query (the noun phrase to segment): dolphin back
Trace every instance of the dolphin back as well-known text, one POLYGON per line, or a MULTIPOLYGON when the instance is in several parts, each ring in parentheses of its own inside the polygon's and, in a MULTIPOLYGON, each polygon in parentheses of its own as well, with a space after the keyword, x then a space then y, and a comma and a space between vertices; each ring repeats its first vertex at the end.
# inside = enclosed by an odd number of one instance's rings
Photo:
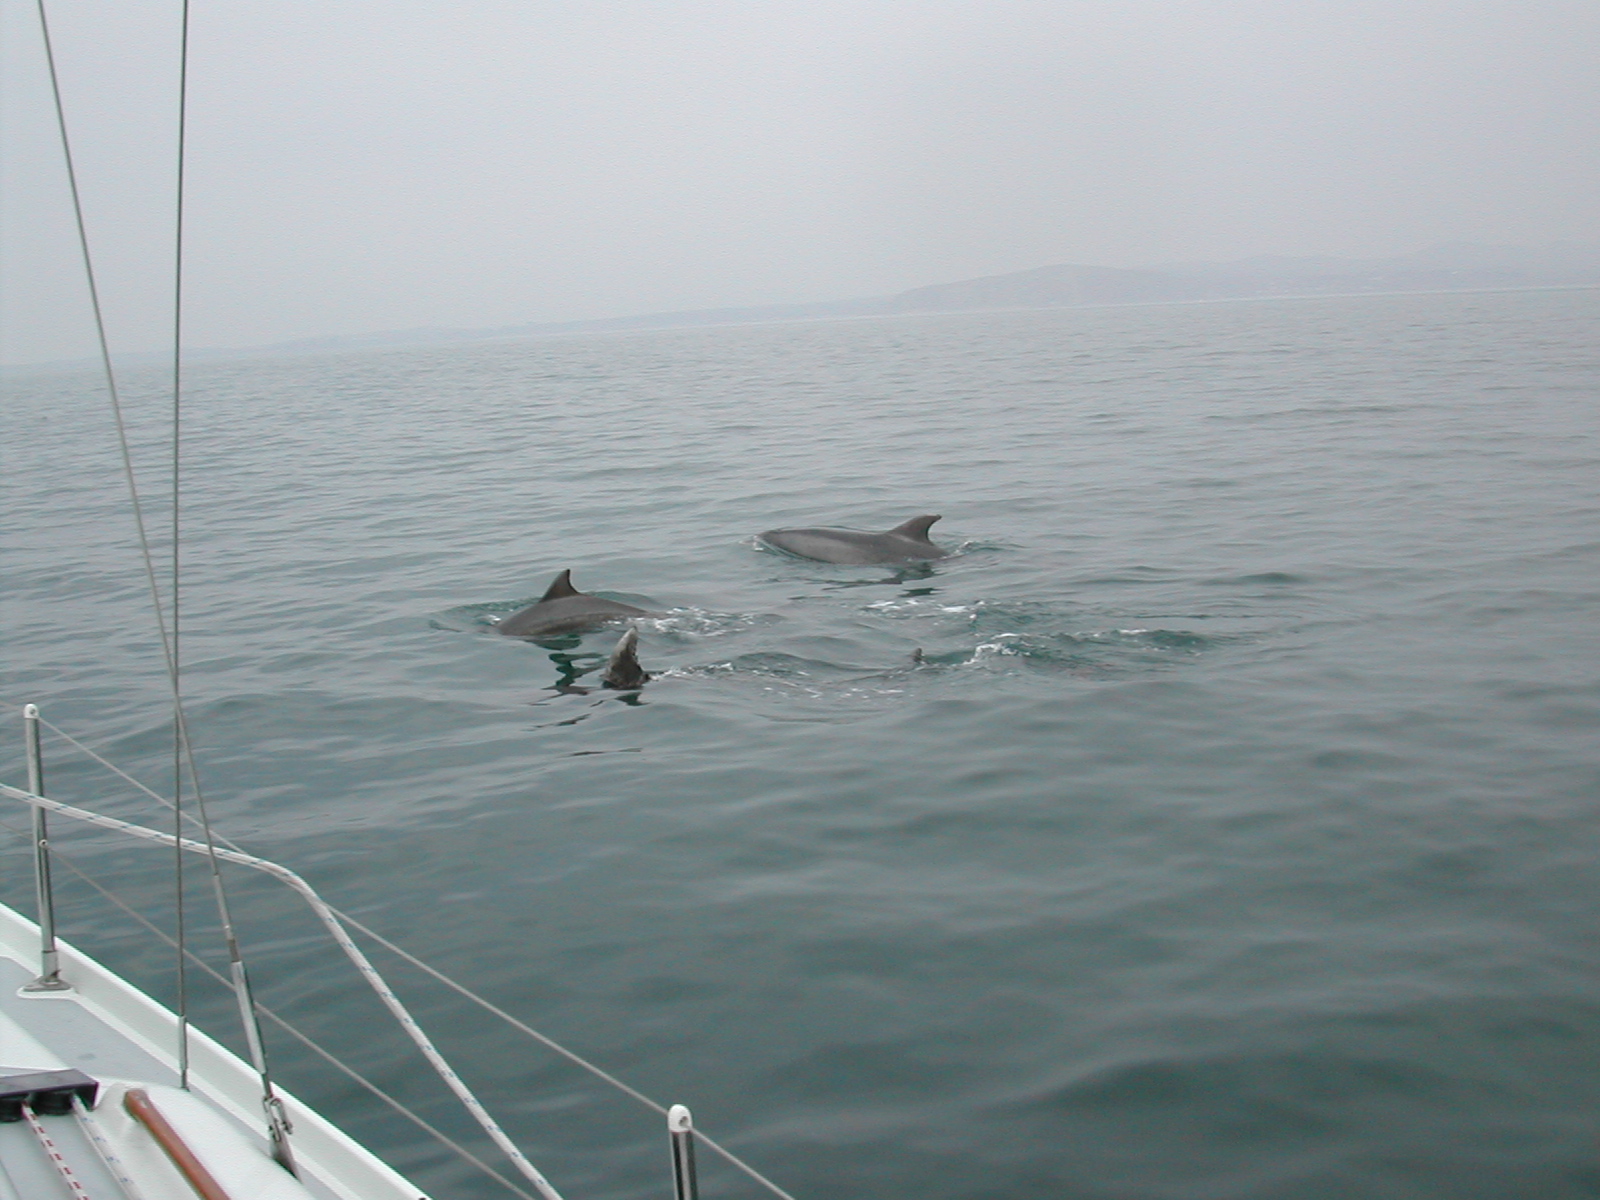
POLYGON ((852 565, 946 558, 945 552, 927 537, 928 529, 940 519, 940 515, 919 515, 883 533, 824 527, 769 530, 759 535, 762 541, 785 552, 818 561, 852 565))
POLYGON ((619 618, 649 616, 646 611, 631 605, 581 593, 572 585, 570 568, 559 574, 539 601, 507 617, 496 626, 497 633, 514 637, 537 637, 549 634, 580 632, 619 618))

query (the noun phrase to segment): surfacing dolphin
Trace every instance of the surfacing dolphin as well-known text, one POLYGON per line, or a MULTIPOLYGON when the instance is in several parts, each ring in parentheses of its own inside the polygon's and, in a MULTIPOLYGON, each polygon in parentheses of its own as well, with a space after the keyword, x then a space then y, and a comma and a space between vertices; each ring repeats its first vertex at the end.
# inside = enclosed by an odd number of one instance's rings
POLYGON ((605 687, 621 691, 639 689, 652 678, 641 666, 637 658, 638 628, 629 628, 623 635, 612 652, 600 681, 605 687))
POLYGON ((515 637, 535 637, 588 630, 621 618, 649 616, 647 611, 634 606, 581 593, 572 585, 570 569, 559 574, 539 601, 500 621, 495 627, 500 634, 515 637))
MULTIPOLYGON (((652 677, 639 663, 637 654, 638 634, 636 627, 630 627, 614 647, 599 678, 601 687, 617 691, 637 693, 652 677)), ((589 695, 596 689, 581 685, 577 681, 593 667, 581 665, 579 659, 593 656, 576 656, 563 652, 556 652, 550 656, 560 672, 560 678, 552 690, 568 695, 589 695)))
POLYGON ((873 564, 945 558, 948 554, 928 538, 928 531, 932 524, 941 519, 939 515, 919 515, 886 532, 878 533, 838 528, 797 528, 770 530, 759 535, 761 540, 776 548, 800 557, 837 564, 873 564))

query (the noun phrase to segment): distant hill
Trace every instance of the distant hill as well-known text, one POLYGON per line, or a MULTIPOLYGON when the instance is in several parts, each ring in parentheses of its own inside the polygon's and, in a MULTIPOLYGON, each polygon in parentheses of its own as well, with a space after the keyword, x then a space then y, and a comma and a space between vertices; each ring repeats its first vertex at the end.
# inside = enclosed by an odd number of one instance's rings
POLYGON ((1181 264, 1134 270, 1072 265, 1061 265, 915 289, 887 299, 885 311, 920 312, 1216 300, 1320 295, 1600 285, 1600 246, 1554 245, 1534 251, 1456 243, 1438 246, 1415 254, 1382 259, 1259 257, 1220 263, 1181 264))
MULTIPOLYGON (((471 329, 429 328, 314 339, 247 349, 189 351, 196 358, 262 353, 301 353, 356 348, 606 332, 924 313, 1258 299, 1333 295, 1600 286, 1600 244, 1556 243, 1534 249, 1446 243, 1409 255, 1379 259, 1263 256, 1224 262, 1184 263, 1137 269, 1065 264, 916 288, 891 296, 844 301, 668 312, 616 318, 471 329)), ((165 361, 162 354, 121 355, 125 363, 165 361)), ((5 373, 41 369, 37 366, 0 368, 5 373)))
POLYGON ((484 331, 469 336, 500 337, 576 332, 752 323, 857 316, 1243 299, 1346 294, 1600 286, 1600 246, 1559 243, 1532 250, 1451 242, 1405 256, 1365 260, 1265 256, 1218 263, 1191 263, 1136 269, 1064 264, 917 288, 891 296, 840 302, 688 311, 603 320, 518 326, 484 331))

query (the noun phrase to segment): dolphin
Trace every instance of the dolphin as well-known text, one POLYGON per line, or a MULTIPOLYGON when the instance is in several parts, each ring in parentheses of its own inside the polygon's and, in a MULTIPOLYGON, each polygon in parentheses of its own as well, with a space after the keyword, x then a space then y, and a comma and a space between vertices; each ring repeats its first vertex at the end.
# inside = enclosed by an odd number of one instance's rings
POLYGON ((587 630, 621 618, 649 616, 647 611, 634 606, 581 593, 572 585, 570 569, 559 574, 539 601, 500 621, 495 627, 500 634, 515 637, 536 637, 587 630))
POLYGON ((652 678, 640 665, 637 656, 638 631, 632 626, 623 635, 612 652, 601 678, 603 686, 616 690, 637 690, 652 678))
POLYGON ((928 531, 932 524, 941 519, 939 515, 919 515, 886 532, 878 533, 836 528, 797 528, 770 530, 758 535, 762 541, 776 548, 797 556, 836 564, 868 564, 945 558, 947 553, 928 539, 928 531))

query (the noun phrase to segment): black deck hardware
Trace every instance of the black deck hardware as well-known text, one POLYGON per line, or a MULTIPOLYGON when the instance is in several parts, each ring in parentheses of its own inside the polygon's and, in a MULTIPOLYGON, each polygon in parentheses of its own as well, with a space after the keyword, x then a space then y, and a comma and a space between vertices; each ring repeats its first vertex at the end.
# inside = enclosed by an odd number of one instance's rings
POLYGON ((81 1097, 86 1107, 92 1108, 98 1092, 98 1082, 76 1069, 24 1072, 7 1071, 0 1067, 0 1117, 0 1124, 21 1121, 25 1102, 39 1115, 64 1115, 71 1112, 73 1096, 81 1097))

